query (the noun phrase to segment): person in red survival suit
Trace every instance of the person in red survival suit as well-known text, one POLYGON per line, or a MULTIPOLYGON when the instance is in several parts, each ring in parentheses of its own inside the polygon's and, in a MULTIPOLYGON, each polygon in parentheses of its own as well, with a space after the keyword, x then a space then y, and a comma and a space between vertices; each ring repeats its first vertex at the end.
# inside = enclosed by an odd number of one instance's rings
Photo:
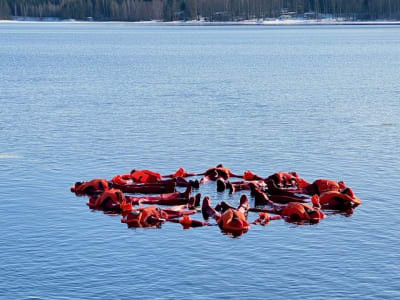
POLYGON ((226 168, 221 164, 220 164, 215 167, 209 169, 203 173, 197 174, 198 175, 203 175, 204 177, 200 180, 200 184, 203 184, 209 181, 215 181, 221 178, 226 181, 227 180, 231 177, 235 177, 242 178, 242 176, 240 175, 235 174, 230 171, 230 169, 226 168))
POLYGON ((249 223, 247 222, 247 218, 249 206, 247 196, 243 194, 240 199, 240 203, 237 209, 230 206, 224 202, 220 203, 215 209, 211 207, 210 199, 207 195, 203 200, 202 209, 202 213, 205 220, 208 220, 210 216, 215 219, 218 225, 223 232, 230 233, 236 235, 240 235, 248 231, 249 227, 249 223), (220 212, 216 211, 219 210, 220 212))
POLYGON ((259 187, 263 187, 268 186, 271 194, 285 194, 298 192, 298 188, 308 185, 308 182, 298 176, 297 172, 279 172, 272 175, 266 178, 264 178, 248 170, 244 172, 243 177, 244 181, 233 182, 225 181, 221 177, 217 182, 217 190, 222 191, 228 188, 230 193, 233 193, 238 190, 246 190, 250 189, 249 183, 252 182, 259 185, 259 187))
POLYGON ((265 191, 257 185, 253 183, 250 183, 250 187, 253 195, 255 199, 255 205, 269 205, 274 207, 277 203, 286 204, 290 202, 299 202, 303 203, 307 202, 308 197, 302 196, 298 196, 293 193, 281 194, 272 194, 274 195, 269 194, 269 188, 265 191))
POLYGON ((112 188, 106 191, 105 191, 99 195, 95 196, 91 196, 88 203, 86 204, 90 207, 88 208, 106 211, 110 211, 119 212, 120 210, 120 204, 124 202, 126 202, 126 198, 122 191, 121 190, 112 188))
POLYGON ((354 191, 350 188, 346 188, 338 192, 334 190, 332 191, 327 191, 323 193, 318 196, 317 194, 313 195, 312 199, 316 198, 320 204, 322 208, 328 209, 343 210, 347 210, 352 209, 356 207, 361 204, 362 204, 362 200, 355 196, 354 191))
POLYGON ((189 186, 184 193, 177 192, 166 194, 162 194, 158 196, 142 196, 140 197, 126 196, 121 190, 112 188, 96 196, 96 195, 91 196, 87 205, 92 209, 117 212, 131 210, 133 205, 149 204, 168 205, 187 205, 188 208, 192 208, 199 206, 201 194, 197 194, 194 198, 190 196, 192 188, 189 186), (128 206, 131 209, 127 209, 128 206))
POLYGON ((71 192, 73 192, 77 194, 78 195, 88 195, 102 192, 107 190, 111 188, 111 183, 109 182, 105 179, 94 179, 87 182, 76 182, 71 188, 71 192))
MULTIPOLYGON (((178 192, 168 193, 162 194, 158 196, 141 196, 137 197, 129 196, 126 197, 127 201, 134 205, 143 204, 147 204, 170 205, 179 205, 186 204, 190 201, 191 197, 192 187, 188 186, 185 192, 178 192)), ((195 203, 199 206, 201 194, 197 194, 194 198, 195 198, 195 203)))
POLYGON ((318 223, 320 220, 325 218, 325 214, 320 210, 320 206, 319 202, 317 198, 312 198, 312 206, 308 204, 304 203, 294 202, 290 202, 286 205, 275 206, 271 209, 255 208, 251 208, 250 211, 255 212, 266 213, 270 213, 277 214, 283 217, 286 221, 291 222, 296 222, 300 224, 304 224, 304 222, 314 223, 318 223))
POLYGON ((308 185, 309 183, 304 179, 299 177, 298 173, 296 172, 278 172, 271 175, 265 180, 273 180, 277 187, 282 188, 301 188, 308 185))
MULTIPOLYGON (((148 170, 142 170, 138 171, 133 169, 130 174, 124 174, 120 175, 120 174, 114 176, 111 181, 117 186, 127 186, 137 184, 153 184, 162 183, 166 184, 171 180, 167 179, 160 179, 161 174, 148 170)), ((172 178, 175 183, 176 181, 176 186, 184 187, 191 186, 195 188, 199 188, 199 180, 187 180, 185 177, 195 173, 187 173, 181 168, 175 173, 170 175, 162 176, 164 178, 172 178), (177 176, 182 175, 184 176, 177 176)))
POLYGON ((129 211, 124 213, 121 222, 126 224, 130 227, 160 227, 166 221, 176 218, 196 213, 195 209, 190 210, 186 210, 187 207, 185 205, 167 209, 161 209, 155 206, 151 206, 143 207, 137 209, 133 209, 129 211))
POLYGON ((137 183, 154 183, 162 180, 162 178, 161 174, 150 170, 137 170, 133 169, 130 173, 130 176, 133 181, 137 183))
POLYGON ((320 179, 316 180, 312 183, 302 188, 302 192, 309 195, 313 195, 315 194, 320 195, 326 192, 333 191, 335 191, 340 192, 340 191, 345 189, 346 188, 346 184, 342 181, 337 182, 337 181, 330 180, 326 179, 320 179))

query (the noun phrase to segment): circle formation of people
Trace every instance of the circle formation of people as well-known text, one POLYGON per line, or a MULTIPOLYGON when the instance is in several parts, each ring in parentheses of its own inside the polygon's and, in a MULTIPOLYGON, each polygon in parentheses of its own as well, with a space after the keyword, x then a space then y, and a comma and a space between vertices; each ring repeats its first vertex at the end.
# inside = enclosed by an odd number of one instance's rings
POLYGON ((246 170, 243 175, 234 174, 227 168, 220 164, 207 170, 203 173, 188 173, 181 167, 173 174, 165 175, 149 170, 132 170, 129 174, 117 175, 110 180, 102 179, 95 179, 85 182, 76 182, 70 190, 78 195, 85 195, 89 197, 88 205, 90 209, 122 214, 121 222, 126 224, 130 227, 155 227, 160 228, 164 222, 180 223, 186 229, 194 227, 209 226, 216 225, 208 221, 213 218, 223 233, 238 236, 248 231, 251 225, 266 225, 272 220, 284 219, 289 222, 300 224, 315 224, 326 217, 324 210, 332 210, 352 214, 354 208, 363 203, 343 181, 338 182, 326 179, 318 179, 311 183, 302 178, 295 172, 279 172, 265 178, 246 170), (192 195, 193 191, 210 181, 216 182, 218 192, 227 191, 231 194, 244 190, 250 190, 254 201, 254 207, 250 207, 247 195, 241 195, 239 207, 235 208, 223 201, 213 208, 210 197, 205 196, 201 203, 201 194, 192 195), (252 221, 248 220, 248 212, 258 212, 258 218, 252 221), (189 217, 201 211, 204 220, 200 221, 189 217), (187 177, 201 176, 200 180, 188 180, 187 177), (184 192, 177 191, 175 187, 186 187, 184 192), (143 196, 143 194, 153 194, 153 196, 143 196), (160 208, 159 206, 171 206, 168 208, 160 208), (231 178, 241 178, 235 181, 231 178))

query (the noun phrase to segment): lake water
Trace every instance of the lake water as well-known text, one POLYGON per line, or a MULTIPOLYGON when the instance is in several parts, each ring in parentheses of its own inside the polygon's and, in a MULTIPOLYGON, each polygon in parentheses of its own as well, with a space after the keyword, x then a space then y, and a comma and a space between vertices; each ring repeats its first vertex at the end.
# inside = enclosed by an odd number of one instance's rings
MULTIPOLYGON (((247 26, 201 27, 149 26, 125 24, 4 24, 0 25, 0 295, 1 299, 312 299, 400 299, 399 173, 400 167, 400 26, 346 26, 278 27, 247 26), (309 181, 319 178, 344 180, 364 202, 351 217, 335 213, 316 225, 298 226, 278 220, 264 227, 254 226, 239 239, 223 235, 216 226, 184 230, 179 224, 165 223, 161 229, 128 229, 117 217, 90 211, 85 204, 87 198, 78 198, 68 190, 74 182, 129 172, 133 168, 148 168, 167 174, 182 166, 189 171, 200 172, 221 162, 237 174, 247 170, 266 176, 278 171, 296 171, 309 181)), ((202 194, 210 196, 214 205, 223 200, 237 206, 240 194, 217 193, 214 183, 200 187, 202 194)), ((257 214, 250 214, 249 219, 254 220, 257 214)))

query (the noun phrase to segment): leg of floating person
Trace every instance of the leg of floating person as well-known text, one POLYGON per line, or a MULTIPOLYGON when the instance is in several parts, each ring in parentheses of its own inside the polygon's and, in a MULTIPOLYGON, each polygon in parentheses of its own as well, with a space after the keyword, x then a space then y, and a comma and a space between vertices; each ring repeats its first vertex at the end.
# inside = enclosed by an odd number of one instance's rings
POLYGON ((278 187, 273 179, 268 179, 266 183, 267 185, 267 192, 271 195, 281 195, 292 196, 297 193, 300 193, 304 190, 300 189, 286 189, 280 188, 278 187))
POLYGON ((272 201, 276 203, 279 203, 286 204, 290 202, 294 202, 307 203, 307 198, 299 197, 298 197, 294 195, 290 196, 282 195, 270 195, 269 198, 272 201))
POLYGON ((278 208, 278 210, 274 208, 268 208, 270 209, 264 208, 249 208, 249 212, 254 212, 271 213, 275 213, 275 214, 279 212, 280 211, 278 208))
POLYGON ((188 202, 187 207, 190 209, 200 206, 200 202, 201 194, 199 193, 195 196, 190 197, 188 202))
POLYGON ((221 202, 215 206, 215 209, 216 211, 221 213, 222 215, 226 210, 231 209, 235 209, 235 208, 231 206, 224 201, 221 202))
POLYGON ((248 199, 246 195, 242 195, 240 199, 240 203, 237 209, 238 211, 242 213, 246 216, 247 216, 249 208, 249 206, 248 199))
POLYGON ((181 198, 188 198, 189 200, 192 190, 192 186, 190 185, 188 185, 186 191, 182 193, 181 194, 181 198))
POLYGON ((149 204, 170 205, 178 205, 187 204, 189 201, 190 195, 192 190, 192 186, 188 186, 185 192, 181 193, 178 192, 166 194, 162 194, 158 197, 153 198, 149 197, 147 199, 142 198, 138 201, 143 204, 149 204))
POLYGON ((215 209, 211 207, 211 202, 209 197, 207 196, 203 199, 202 210, 202 214, 204 219, 207 220, 211 217, 217 220, 221 217, 221 213, 220 215, 215 209))
POLYGON ((194 188, 198 189, 200 185, 200 184, 199 180, 195 179, 197 180, 189 180, 189 184, 194 188))
POLYGON ((146 200, 144 199, 139 201, 140 204, 153 204, 170 206, 171 205, 185 205, 188 203, 189 199, 187 198, 177 198, 165 199, 161 198, 158 200, 146 200))
POLYGON ((219 192, 223 192, 226 188, 226 181, 224 179, 220 178, 218 178, 216 182, 217 186, 217 191, 219 192))
POLYGON ((175 188, 176 184, 175 179, 167 181, 166 181, 162 183, 158 182, 157 183, 135 184, 137 183, 132 184, 122 185, 115 185, 113 186, 117 188, 124 192, 129 193, 139 193, 154 194, 171 193, 175 192, 175 188))
POLYGON ((169 199, 182 198, 182 193, 178 192, 175 192, 171 193, 163 194, 156 196, 143 196, 139 197, 131 196, 126 196, 127 200, 133 202, 137 202, 138 200, 142 200, 157 201, 161 199, 169 199))
POLYGON ((191 186, 195 188, 199 188, 199 181, 197 180, 187 180, 183 177, 175 177, 176 179, 176 185, 180 187, 186 187, 191 186))
POLYGON ((188 210, 184 209, 187 207, 182 207, 178 209, 170 208, 172 209, 162 209, 162 211, 166 213, 168 217, 166 218, 168 219, 172 219, 188 215, 196 214, 198 212, 194 209, 188 210))
POLYGON ((250 188, 250 183, 248 182, 242 181, 244 182, 240 182, 234 183, 234 182, 226 184, 229 190, 229 194, 233 194, 234 192, 244 190, 249 190, 250 188))
POLYGON ((201 195, 199 192, 197 195, 196 193, 195 200, 195 206, 198 207, 200 206, 201 199, 201 195))
POLYGON ((190 185, 188 181, 183 177, 175 177, 176 179, 176 185, 180 187, 186 187, 190 185))
POLYGON ((229 172, 229 177, 242 178, 243 178, 243 175, 241 175, 235 174, 230 171, 229 172))
POLYGON ((268 195, 257 188, 253 190, 255 199, 255 205, 267 205, 274 206, 275 203, 269 199, 268 195))
POLYGON ((215 181, 219 178, 221 178, 221 177, 215 168, 214 168, 206 171, 204 177, 200 180, 200 184, 203 184, 209 181, 215 181))

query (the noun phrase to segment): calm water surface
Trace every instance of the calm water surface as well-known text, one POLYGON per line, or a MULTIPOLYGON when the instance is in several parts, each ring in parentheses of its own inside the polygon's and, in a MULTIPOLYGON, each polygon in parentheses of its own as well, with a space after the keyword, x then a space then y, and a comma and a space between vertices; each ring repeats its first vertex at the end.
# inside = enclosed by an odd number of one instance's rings
MULTIPOLYGON (((0 24, 0 284, 0 299, 239 299, 293 299, 400 299, 399 237, 400 123, 400 28, 387 26, 283 27, 194 27, 144 26, 124 24, 0 24), (247 234, 235 239, 223 234, 215 227, 184 230, 176 224, 164 224, 161 230, 127 229, 117 217, 87 210, 85 198, 76 198, 68 189, 75 181, 116 175, 137 168, 150 168, 165 174, 173 172, 181 165, 190 171, 200 172, 221 162, 238 174, 248 169, 265 176, 277 171, 294 170, 307 179, 326 178, 345 181, 365 201, 350 218, 336 213, 315 226, 294 226, 281 220, 264 227, 253 226, 247 234)), ((237 205, 240 194, 217 193, 214 183, 202 187, 201 192, 210 196, 214 204, 222 200, 237 205)))

